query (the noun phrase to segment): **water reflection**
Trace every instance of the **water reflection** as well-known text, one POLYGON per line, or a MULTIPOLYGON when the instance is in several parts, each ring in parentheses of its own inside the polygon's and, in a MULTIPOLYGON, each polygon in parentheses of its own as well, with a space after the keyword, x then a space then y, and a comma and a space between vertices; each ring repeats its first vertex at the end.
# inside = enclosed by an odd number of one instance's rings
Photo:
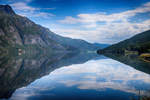
POLYGON ((37 79, 43 76, 48 74, 56 69, 61 67, 66 66, 73 64, 83 63, 89 60, 98 56, 99 55, 89 53, 88 55, 81 53, 73 52, 75 53, 59 53, 47 55, 40 54, 24 56, 9 56, 11 55, 0 56, 0 94, 0 98, 7 98, 11 97, 12 93, 18 88, 20 88, 24 86, 26 86, 37 79))
MULTIPOLYGON (((88 61, 87 61, 87 57, 83 57, 83 55, 78 55, 73 57, 72 60, 67 55, 66 60, 63 59, 52 64, 51 66, 54 65, 58 67, 62 65, 65 66, 55 70, 49 74, 39 79, 38 79, 27 86, 16 90, 15 92, 10 99, 13 100, 61 100, 69 99, 74 100, 100 100, 98 99, 107 100, 130 100, 134 99, 138 100, 139 99, 139 95, 149 97, 150 95, 150 75, 144 72, 135 69, 135 68, 139 69, 136 67, 131 67, 131 64, 127 65, 106 57, 102 56, 92 60, 88 61), (83 60, 83 58, 86 58, 86 60, 83 60), (74 61, 74 63, 72 62, 70 61, 74 61)), ((89 55, 89 58, 95 58, 95 56, 89 55)), ((140 63, 132 63, 132 65, 137 65, 140 63)))
POLYGON ((144 62, 141 58, 140 59, 138 55, 127 55, 113 54, 114 55, 110 54, 105 54, 105 56, 106 56, 113 59, 125 64, 126 64, 132 67, 145 73, 150 74, 150 63, 146 62, 144 62))

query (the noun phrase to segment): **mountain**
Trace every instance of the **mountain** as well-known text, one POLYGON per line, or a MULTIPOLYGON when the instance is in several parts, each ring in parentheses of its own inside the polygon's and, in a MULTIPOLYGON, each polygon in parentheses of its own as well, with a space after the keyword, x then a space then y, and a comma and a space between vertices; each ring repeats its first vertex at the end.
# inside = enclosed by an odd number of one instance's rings
POLYGON ((1 13, 5 13, 13 15, 15 15, 15 13, 9 5, 0 5, 0 11, 1 13))
POLYGON ((97 43, 93 43, 93 45, 101 48, 102 49, 103 49, 107 47, 111 45, 107 44, 103 44, 97 43))
POLYGON ((150 30, 149 30, 147 31, 146 31, 142 33, 136 35, 130 38, 116 44, 115 44, 103 49, 104 50, 99 50, 96 52, 101 53, 107 53, 122 54, 135 54, 139 55, 143 53, 145 53, 149 54, 150 52, 150 30))
POLYGON ((89 43, 83 40, 79 39, 74 39, 60 36, 52 32, 51 31, 50 37, 51 35, 51 39, 55 40, 62 45, 64 45, 68 46, 66 45, 77 48, 81 50, 98 50, 100 47, 101 49, 106 47, 109 45, 107 44, 103 44, 95 43, 91 44, 93 43, 89 43))
POLYGON ((66 48, 58 43, 54 40, 50 39, 49 36, 50 31, 48 29, 36 24, 28 19, 28 18, 20 16, 14 13, 14 12, 10 6, 8 5, 1 5, 0 8, 0 40, 1 48, 6 48, 19 46, 19 48, 27 46, 36 46, 40 48, 49 47, 49 49, 61 50, 65 50, 66 48))
POLYGON ((43 50, 47 49, 49 51, 74 51, 96 50, 102 47, 96 46, 83 40, 77 39, 73 39, 65 37, 60 36, 52 32, 48 29, 36 24, 27 18, 16 14, 13 10, 9 5, 0 5, 0 53, 4 52, 8 49, 13 47, 18 48, 22 48, 20 49, 27 48, 31 48, 35 47, 42 51, 43 50))

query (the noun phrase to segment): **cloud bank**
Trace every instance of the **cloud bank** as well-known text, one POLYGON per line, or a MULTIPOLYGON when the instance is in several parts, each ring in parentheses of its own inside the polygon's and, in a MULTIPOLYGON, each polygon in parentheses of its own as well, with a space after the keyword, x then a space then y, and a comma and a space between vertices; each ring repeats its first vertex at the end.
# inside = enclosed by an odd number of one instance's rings
POLYGON ((42 12, 41 10, 52 10, 56 8, 40 8, 29 6, 28 4, 30 1, 26 2, 17 2, 10 4, 16 12, 23 16, 35 18, 35 17, 44 18, 48 18, 56 15, 54 15, 54 14, 46 12, 42 12))
POLYGON ((90 14, 85 13, 79 14, 75 17, 70 16, 66 16, 63 20, 59 20, 58 22, 65 25, 67 24, 72 25, 74 25, 74 28, 68 29, 63 28, 59 29, 54 29, 54 31, 59 33, 62 35, 68 36, 74 38, 79 38, 84 39, 90 42, 94 42, 109 43, 109 44, 116 43, 120 41, 128 38, 134 35, 147 30, 150 29, 150 2, 147 3, 134 9, 118 13, 116 13, 108 14, 104 12, 102 13, 98 13, 90 14), (148 14, 147 18, 146 20, 142 19, 135 19, 134 22, 131 22, 130 20, 138 15, 139 13, 139 15, 148 14), (141 20, 140 22, 137 20, 141 20))

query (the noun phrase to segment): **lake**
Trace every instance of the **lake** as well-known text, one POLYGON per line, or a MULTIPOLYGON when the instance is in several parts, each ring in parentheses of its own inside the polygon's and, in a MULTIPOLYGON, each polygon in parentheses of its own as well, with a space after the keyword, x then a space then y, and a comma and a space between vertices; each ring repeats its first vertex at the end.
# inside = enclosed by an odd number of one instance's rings
MULTIPOLYGON (((55 58, 51 59, 47 58, 40 58, 36 60, 34 59, 22 59, 18 58, 16 63, 15 63, 13 68, 9 69, 7 64, 6 70, 1 75, 0 81, 2 85, 0 87, 2 91, 0 92, 1 98, 12 100, 138 100, 141 98, 146 98, 150 97, 150 77, 149 70, 146 68, 149 67, 149 64, 146 64, 147 66, 139 64, 138 61, 133 60, 131 65, 131 59, 126 59, 129 63, 124 64, 123 60, 119 62, 119 61, 113 59, 102 55, 92 54, 74 54, 70 56, 66 55, 60 56, 60 55, 55 58), (141 65, 137 67, 133 65, 141 65), (147 71, 144 71, 145 67, 147 71)), ((13 66, 12 64, 9 66, 13 66)), ((2 72, 2 68, 0 71, 2 72)))

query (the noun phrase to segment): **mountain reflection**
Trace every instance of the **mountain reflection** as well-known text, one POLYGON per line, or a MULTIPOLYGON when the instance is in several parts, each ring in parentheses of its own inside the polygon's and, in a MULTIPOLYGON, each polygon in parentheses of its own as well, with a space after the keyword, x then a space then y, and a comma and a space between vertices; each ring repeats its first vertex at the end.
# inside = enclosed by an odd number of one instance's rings
MULTIPOLYGON (((65 65, 65 66, 55 70, 48 75, 41 78, 35 81, 26 87, 21 88, 16 91, 10 99, 14 100, 17 98, 22 99, 37 100, 50 100, 48 99, 57 100, 61 99, 63 100, 68 99, 68 98, 72 100, 80 100, 84 98, 88 100, 94 99, 95 100, 100 100, 98 99, 107 100, 129 100, 132 98, 136 98, 137 100, 140 92, 140 96, 150 96, 150 91, 149 93, 150 87, 150 75, 140 71, 134 69, 134 68, 114 60, 102 56, 92 60, 82 63, 70 65, 70 64, 65 65)), ((66 60, 67 62, 72 61, 70 60, 66 60)), ((76 56, 72 58, 75 60, 76 56)), ((81 58, 81 56, 78 57, 81 58)))
POLYGON ((9 56, 11 55, 0 56, 0 94, 0 98, 9 98, 12 94, 17 88, 20 88, 29 84, 35 80, 43 76, 48 74, 56 69, 61 67, 66 66, 73 64, 80 64, 85 62, 89 60, 98 56, 99 55, 88 53, 88 54, 73 52, 75 53, 61 53, 62 52, 53 54, 50 55, 40 54, 24 56, 9 56))
POLYGON ((76 53, 78 52, 70 53, 63 53, 59 52, 51 55, 42 54, 27 56, 9 56, 1 57, 0 68, 0 98, 8 98, 11 100, 51 100, 49 99, 56 100, 65 100, 63 99, 80 100, 86 97, 86 100, 92 100, 90 99, 99 100, 99 99, 106 100, 129 100, 133 98, 137 100, 139 95, 142 96, 150 97, 150 86, 149 63, 145 63, 138 59, 134 56, 119 56, 105 55, 114 59, 111 59, 104 56, 100 56, 94 53, 76 53))
POLYGON ((113 59, 125 64, 126 64, 132 67, 145 73, 150 74, 150 63, 146 62, 145 62, 139 57, 137 56, 139 55, 128 55, 114 54, 108 54, 110 53, 104 55, 106 56, 113 59))

